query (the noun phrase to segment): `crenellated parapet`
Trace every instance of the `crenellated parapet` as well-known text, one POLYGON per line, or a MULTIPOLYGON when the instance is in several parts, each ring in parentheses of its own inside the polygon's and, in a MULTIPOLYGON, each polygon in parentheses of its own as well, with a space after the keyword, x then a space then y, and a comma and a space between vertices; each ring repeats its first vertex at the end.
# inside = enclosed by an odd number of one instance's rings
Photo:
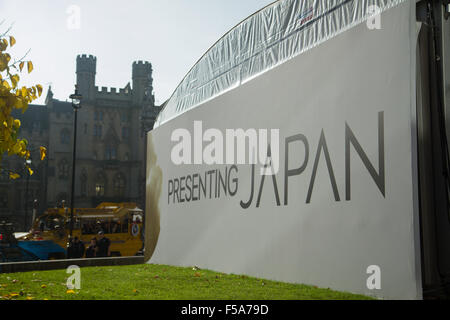
POLYGON ((77 59, 76 73, 83 72, 96 74, 96 68, 97 60, 96 56, 83 54, 84 55, 79 55, 78 54, 77 59))
POLYGON ((133 92, 133 103, 136 105, 142 105, 144 101, 154 101, 153 94, 153 82, 152 73, 153 71, 151 63, 144 61, 137 61, 133 63, 132 70, 133 92))
POLYGON ((121 89, 114 88, 102 87, 100 88, 96 86, 95 89, 95 98, 98 99, 106 99, 113 100, 130 101, 131 103, 132 97, 132 93, 130 90, 123 88, 119 88, 121 89))
POLYGON ((87 55, 83 54, 77 56, 76 65, 77 83, 79 92, 86 100, 92 100, 94 97, 94 91, 96 72, 96 65, 97 61, 96 57, 91 55, 87 55))
POLYGON ((153 71, 151 62, 146 61, 135 61, 132 66, 132 77, 133 79, 138 78, 144 78, 148 79, 152 74, 153 71))

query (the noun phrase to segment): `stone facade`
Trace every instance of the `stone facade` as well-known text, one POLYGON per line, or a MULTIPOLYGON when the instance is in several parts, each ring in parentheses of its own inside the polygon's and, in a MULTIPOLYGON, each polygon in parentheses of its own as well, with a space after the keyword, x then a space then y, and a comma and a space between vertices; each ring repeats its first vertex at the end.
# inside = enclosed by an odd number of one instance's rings
MULTIPOLYGON (((146 132, 151 130, 155 119, 161 108, 155 105, 153 91, 152 66, 149 62, 135 62, 132 66, 132 82, 120 89, 100 87, 95 86, 96 68, 96 56, 79 55, 76 62, 78 92, 83 96, 82 107, 78 112, 77 131, 77 152, 75 186, 75 207, 93 207, 104 201, 117 202, 128 201, 137 203, 140 207, 144 208, 145 182, 146 132)), ((36 174, 30 177, 24 171, 24 160, 16 157, 5 157, 2 168, 10 168, 18 172, 23 172, 22 177, 15 181, 10 181, 5 173, 0 179, 0 216, 9 216, 19 227, 21 221, 30 220, 34 199, 38 199, 39 214, 48 207, 53 207, 65 200, 66 205, 70 204, 74 112, 71 103, 55 100, 49 87, 45 105, 31 105, 25 114, 15 114, 22 122, 21 136, 29 140, 32 151, 32 167, 36 174), (48 158, 40 162, 38 148, 42 145, 48 148, 48 158)))

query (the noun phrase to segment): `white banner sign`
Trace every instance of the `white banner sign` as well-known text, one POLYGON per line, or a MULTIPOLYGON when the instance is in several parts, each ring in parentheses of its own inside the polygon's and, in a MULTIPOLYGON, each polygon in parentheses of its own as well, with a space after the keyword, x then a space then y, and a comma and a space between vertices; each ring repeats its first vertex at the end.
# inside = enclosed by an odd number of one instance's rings
POLYGON ((414 160, 413 117, 415 110, 415 37, 414 4, 407 2, 385 12, 379 17, 381 28, 371 28, 363 23, 230 91, 166 123, 149 134, 148 147, 146 228, 146 256, 153 263, 183 266, 197 266, 227 273, 242 274, 282 281, 307 284, 386 298, 421 298, 420 253, 416 228, 414 160))

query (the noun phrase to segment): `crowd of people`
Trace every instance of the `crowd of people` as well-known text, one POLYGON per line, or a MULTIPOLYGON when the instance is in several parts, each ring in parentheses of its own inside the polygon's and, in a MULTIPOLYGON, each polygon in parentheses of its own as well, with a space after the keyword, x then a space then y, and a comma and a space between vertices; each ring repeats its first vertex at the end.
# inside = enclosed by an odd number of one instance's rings
POLYGON ((87 248, 86 248, 84 243, 77 237, 72 238, 74 239, 69 239, 69 242, 67 250, 67 258, 70 259, 92 258, 105 257, 111 256, 110 246, 111 242, 108 238, 104 236, 104 232, 99 230, 98 235, 98 240, 96 236, 92 238, 87 248))

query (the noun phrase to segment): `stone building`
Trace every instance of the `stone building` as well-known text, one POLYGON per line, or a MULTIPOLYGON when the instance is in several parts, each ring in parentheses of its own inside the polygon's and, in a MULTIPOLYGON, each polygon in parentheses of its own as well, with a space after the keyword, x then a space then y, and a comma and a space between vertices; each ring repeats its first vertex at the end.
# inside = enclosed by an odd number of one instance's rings
MULTIPOLYGON (((144 207, 145 181, 146 132, 152 128, 155 119, 161 108, 155 105, 153 90, 152 65, 148 62, 134 62, 132 66, 132 82, 120 89, 101 87, 96 87, 96 56, 79 55, 76 61, 76 68, 78 92, 83 96, 82 107, 78 112, 77 137, 77 152, 75 186, 75 207, 93 207, 102 202, 136 202, 139 206, 144 207)), ((32 153, 32 169, 36 172, 30 178, 24 170, 24 160, 17 157, 6 157, 1 168, 10 168, 22 174, 20 179, 13 181, 9 180, 5 170, 0 179, 0 216, 7 216, 20 226, 22 221, 31 221, 31 213, 34 199, 38 199, 39 214, 48 207, 53 207, 64 200, 69 206, 70 200, 72 164, 73 124, 73 111, 71 103, 54 99, 50 87, 46 99, 45 105, 30 105, 26 113, 14 115, 22 121, 21 137, 29 140, 32 153), (48 148, 48 158, 40 162, 38 148, 42 145, 48 148)))

